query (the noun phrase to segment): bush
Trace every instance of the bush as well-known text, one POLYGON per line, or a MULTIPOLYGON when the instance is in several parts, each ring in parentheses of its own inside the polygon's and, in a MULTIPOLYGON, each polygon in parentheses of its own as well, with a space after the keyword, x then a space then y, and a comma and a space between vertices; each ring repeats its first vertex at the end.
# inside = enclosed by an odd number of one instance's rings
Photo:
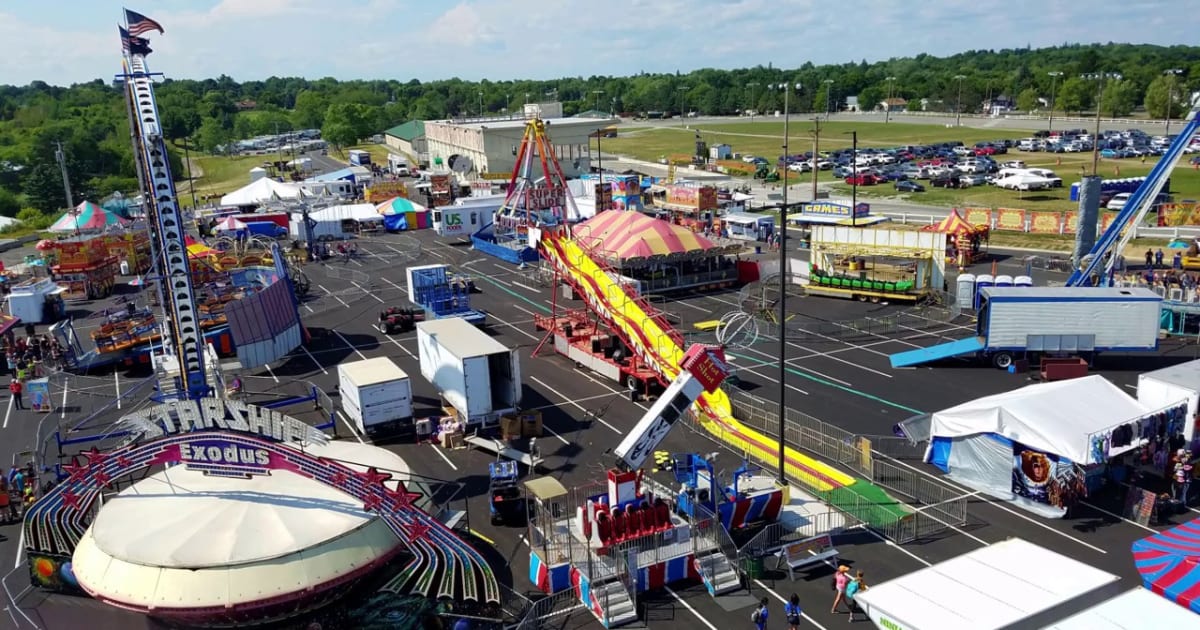
POLYGON ((0 188, 0 216, 15 217, 21 209, 20 200, 16 194, 4 188, 0 188))
POLYGON ((25 227, 40 230, 48 228, 54 221, 56 217, 45 214, 34 208, 23 208, 16 214, 16 219, 22 223, 25 227))

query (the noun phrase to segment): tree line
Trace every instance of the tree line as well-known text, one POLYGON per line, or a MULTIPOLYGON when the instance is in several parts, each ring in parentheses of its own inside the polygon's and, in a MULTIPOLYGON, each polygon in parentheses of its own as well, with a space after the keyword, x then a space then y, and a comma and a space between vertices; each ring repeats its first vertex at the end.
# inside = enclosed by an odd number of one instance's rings
MULTIPOLYGON (((1095 44, 1033 49, 976 50, 941 58, 923 54, 916 57, 785 69, 769 65, 729 70, 706 68, 684 73, 559 78, 554 80, 466 81, 457 78, 423 83, 419 81, 280 78, 239 82, 227 76, 201 80, 166 80, 156 88, 163 132, 171 142, 176 176, 183 176, 178 156, 185 141, 191 149, 212 153, 238 139, 299 129, 319 128, 327 141, 343 147, 408 120, 487 115, 519 111, 524 103, 558 99, 567 116, 594 109, 608 113, 695 112, 705 115, 733 115, 747 110, 772 111, 783 109, 782 85, 790 85, 789 108, 796 113, 841 109, 849 96, 856 96, 864 109, 889 98, 904 98, 910 110, 981 112, 985 102, 1004 95, 1024 111, 1046 111, 1052 99, 1057 112, 1072 113, 1100 110, 1106 116, 1125 116, 1142 106, 1151 118, 1180 117, 1186 111, 1187 95, 1200 86, 1200 47, 1115 44, 1095 44)), ((63 88, 37 81, 25 86, 0 86, 0 214, 12 216, 25 207, 47 214, 66 204, 55 152, 61 141, 75 201, 137 190, 122 91, 99 80, 63 88)))

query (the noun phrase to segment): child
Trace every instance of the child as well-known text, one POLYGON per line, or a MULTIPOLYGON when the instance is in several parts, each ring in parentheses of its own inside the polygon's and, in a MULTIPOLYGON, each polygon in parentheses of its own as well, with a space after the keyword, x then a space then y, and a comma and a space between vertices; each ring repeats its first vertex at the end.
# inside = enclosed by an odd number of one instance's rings
POLYGON ((762 598, 758 607, 751 613, 751 620, 755 625, 757 630, 765 630, 768 617, 768 598, 762 598))
POLYGON ((864 572, 859 570, 854 578, 848 582, 845 591, 845 599, 850 610, 849 618, 849 622, 853 624, 855 613, 861 610, 857 605, 855 601, 855 596, 860 592, 867 590, 868 588, 864 581, 864 572))
POLYGON ((799 598, 797 594, 793 593, 788 601, 785 605, 785 617, 790 630, 798 630, 801 622, 802 611, 799 598))

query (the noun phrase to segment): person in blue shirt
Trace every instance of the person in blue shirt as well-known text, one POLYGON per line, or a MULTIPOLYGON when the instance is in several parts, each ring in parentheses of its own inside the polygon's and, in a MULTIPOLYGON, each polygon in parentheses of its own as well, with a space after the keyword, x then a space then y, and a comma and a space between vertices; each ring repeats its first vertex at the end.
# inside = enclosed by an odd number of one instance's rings
POLYGON ((762 598, 758 607, 751 613, 751 619, 757 630, 765 630, 769 614, 768 611, 768 598, 762 598))
POLYGON ((788 624, 789 630, 799 630, 803 612, 800 605, 800 600, 798 595, 793 593, 788 601, 785 605, 784 612, 786 620, 788 624))
POLYGON ((854 578, 847 584, 845 592, 845 599, 850 609, 849 622, 854 623, 855 613, 861 611, 855 600, 857 593, 865 591, 869 587, 865 584, 864 577, 864 572, 859 570, 854 578))

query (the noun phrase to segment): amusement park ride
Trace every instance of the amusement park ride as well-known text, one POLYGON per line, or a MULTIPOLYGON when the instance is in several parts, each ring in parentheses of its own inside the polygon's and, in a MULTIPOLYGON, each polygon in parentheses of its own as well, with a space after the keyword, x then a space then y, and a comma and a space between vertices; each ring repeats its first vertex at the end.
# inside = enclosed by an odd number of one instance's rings
MULTIPOLYGON (((385 470, 338 456, 345 448, 329 440, 321 429, 274 410, 302 399, 276 401, 261 407, 228 398, 214 351, 206 343, 206 326, 224 326, 220 319, 233 304, 198 300, 181 210, 178 204, 153 88, 153 76, 146 65, 147 41, 121 28, 124 72, 117 77, 125 88, 138 176, 147 206, 161 316, 131 308, 102 325, 103 335, 122 338, 124 346, 157 345, 151 358, 158 378, 152 405, 129 413, 100 434, 60 439, 61 445, 91 441, 97 445, 62 467, 61 480, 28 509, 22 526, 32 585, 45 589, 87 595, 115 606, 190 625, 234 624, 265 621, 298 614, 333 600, 370 571, 386 565, 397 551, 407 557, 384 589, 474 605, 484 612, 500 602, 499 583, 487 561, 444 523, 419 508, 420 495, 385 470), (188 565, 171 554, 161 565, 121 557, 110 544, 115 536, 119 549, 135 549, 138 526, 101 530, 107 506, 138 500, 115 491, 140 472, 161 476, 167 469, 197 473, 203 478, 252 481, 291 478, 339 491, 335 495, 359 503, 360 517, 385 526, 389 541, 359 545, 351 558, 344 552, 321 555, 320 580, 297 588, 295 576, 307 573, 301 568, 280 574, 292 557, 303 563, 305 548, 287 549, 288 555, 241 563, 226 559, 188 565), (234 575, 240 571, 254 584, 237 584, 234 575), (168 578, 181 590, 171 595, 168 578), (235 590, 245 598, 234 601, 235 590)), ((275 275, 254 276, 269 285, 261 295, 266 319, 287 325, 294 289, 278 248, 273 250, 275 275), (289 294, 269 293, 273 287, 287 287, 289 294)), ((291 351, 293 336, 252 340, 277 350, 291 351)), ((161 31, 157 23, 127 11, 128 22, 161 31)), ((273 509, 268 502, 251 504, 248 511, 273 509)), ((204 554, 203 541, 187 549, 204 554)), ((241 535, 262 535, 256 528, 241 535)))

